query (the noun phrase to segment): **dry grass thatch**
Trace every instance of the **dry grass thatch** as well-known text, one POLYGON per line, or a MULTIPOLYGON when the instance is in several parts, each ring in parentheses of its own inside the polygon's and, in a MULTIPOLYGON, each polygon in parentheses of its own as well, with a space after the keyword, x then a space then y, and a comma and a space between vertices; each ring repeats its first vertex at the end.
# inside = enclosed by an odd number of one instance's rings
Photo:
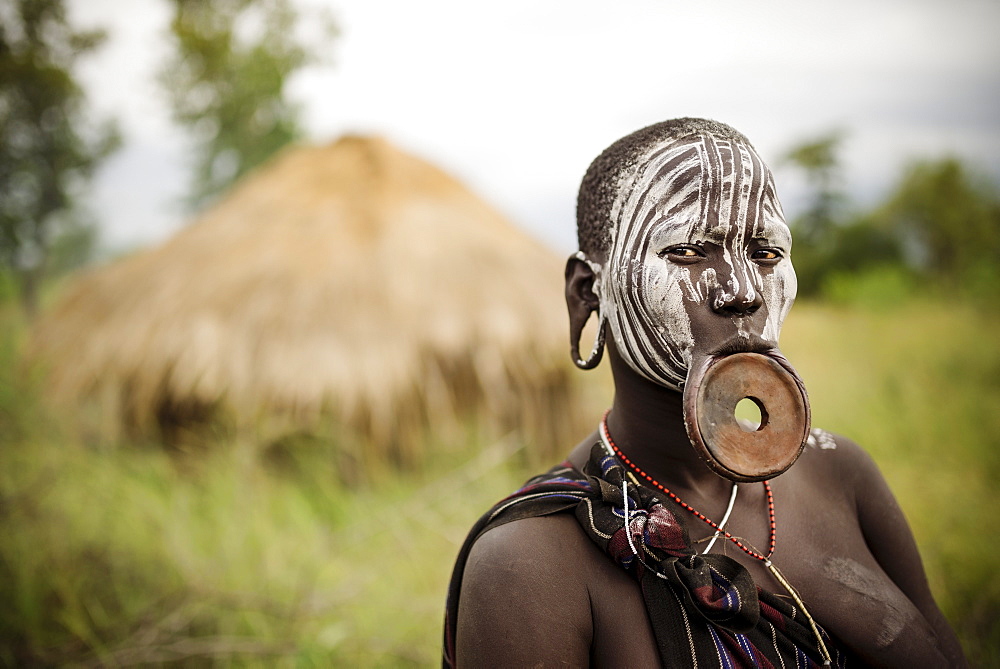
POLYGON ((34 353, 49 366, 53 392, 66 399, 96 398, 104 415, 138 429, 223 408, 243 424, 271 415, 299 428, 335 418, 388 450, 426 426, 452 425, 470 409, 489 416, 501 425, 555 426, 569 410, 566 329, 561 289, 561 260, 513 226, 449 175, 377 138, 347 137, 327 146, 289 149, 241 183, 224 199, 162 246, 142 252, 80 277, 37 325, 33 338, 34 353))

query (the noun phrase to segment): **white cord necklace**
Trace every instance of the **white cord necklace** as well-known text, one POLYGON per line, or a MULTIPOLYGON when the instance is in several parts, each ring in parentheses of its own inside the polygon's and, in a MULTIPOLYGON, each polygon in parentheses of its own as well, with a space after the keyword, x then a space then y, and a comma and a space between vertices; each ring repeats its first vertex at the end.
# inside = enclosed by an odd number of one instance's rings
POLYGON ((727 509, 722 519, 718 524, 718 528, 705 550, 703 551, 702 555, 709 553, 716 541, 722 535, 722 531, 726 524, 734 507, 738 491, 738 487, 735 481, 733 482, 731 495, 727 509))

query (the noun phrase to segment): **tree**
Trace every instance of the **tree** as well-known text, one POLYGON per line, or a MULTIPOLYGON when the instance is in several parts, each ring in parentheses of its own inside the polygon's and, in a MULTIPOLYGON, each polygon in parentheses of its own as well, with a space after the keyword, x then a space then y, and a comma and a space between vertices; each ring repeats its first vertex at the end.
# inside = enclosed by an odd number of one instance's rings
POLYGON ((909 260, 919 270, 936 278, 960 281, 988 272, 995 274, 1000 260, 1000 202, 994 186, 975 176, 955 157, 936 160, 917 162, 908 167, 884 205, 876 212, 884 225, 898 236, 909 251, 909 260))
POLYGON ((802 169, 813 191, 812 204, 794 223, 797 228, 797 237, 809 244, 818 244, 823 242, 832 232, 839 216, 845 199, 840 189, 840 164, 837 156, 843 137, 842 132, 834 131, 815 139, 804 142, 792 148, 784 157, 784 161, 802 169))
POLYGON ((811 204, 806 211, 790 223, 794 238, 793 259, 799 281, 799 292, 804 295, 816 295, 822 292, 833 277, 900 266, 903 261, 900 240, 883 218, 875 214, 851 212, 848 199, 841 190, 841 169, 838 154, 843 134, 835 131, 798 145, 786 154, 784 160, 802 169, 813 191, 811 204))
MULTIPOLYGON (((290 75, 303 66, 317 59, 316 50, 295 42, 294 31, 298 17, 287 0, 169 0, 175 8, 171 28, 176 50, 161 72, 160 80, 169 95, 175 120, 189 129, 195 140, 196 154, 190 200, 193 205, 202 205, 288 143, 301 136, 300 107, 286 99, 285 87, 290 75)), ((325 14, 316 19, 326 41, 336 33, 332 20, 325 14)))
POLYGON ((33 314, 37 306, 39 283, 46 269, 52 240, 59 229, 70 232, 81 224, 77 202, 80 189, 88 182, 97 166, 118 146, 120 139, 114 124, 109 121, 97 127, 88 127, 84 112, 85 94, 74 77, 73 68, 79 58, 97 49, 106 37, 102 31, 74 31, 67 22, 63 0, 5 0, 0 3, 0 194, 0 263, 17 277, 22 302, 29 314, 33 314))
POLYGON ((845 199, 839 188, 840 176, 840 164, 837 156, 842 138, 842 132, 832 132, 823 136, 800 143, 786 153, 782 160, 802 170, 812 191, 810 205, 804 212, 789 222, 794 237, 793 260, 797 274, 800 295, 813 295, 820 291, 824 279, 829 273, 837 227, 845 199))

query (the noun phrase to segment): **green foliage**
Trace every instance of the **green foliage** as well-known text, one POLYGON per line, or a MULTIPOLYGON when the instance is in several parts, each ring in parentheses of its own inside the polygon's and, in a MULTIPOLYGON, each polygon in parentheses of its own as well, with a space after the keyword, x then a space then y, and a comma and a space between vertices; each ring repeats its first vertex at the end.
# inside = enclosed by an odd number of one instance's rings
POLYGON ((844 303, 852 286, 867 293, 858 299, 871 303, 873 291, 885 294, 926 290, 954 293, 956 289, 970 296, 996 296, 1000 282, 1000 203, 994 186, 975 176, 955 158, 916 162, 905 171, 884 202, 868 212, 850 215, 845 199, 836 187, 840 168, 836 156, 841 135, 833 134, 794 148, 785 158, 804 170, 814 190, 812 206, 790 223, 795 241, 793 255, 801 295, 830 297, 844 303), (885 290, 878 290, 874 284, 881 277, 892 282, 885 290))
POLYGON ((67 22, 63 0, 21 0, 0 7, 0 194, 0 265, 15 272, 26 308, 34 310, 39 282, 44 271, 54 235, 73 230, 80 226, 75 202, 79 189, 86 184, 101 161, 117 147, 120 138, 114 126, 108 122, 97 128, 88 127, 84 114, 85 95, 74 78, 73 69, 79 58, 95 50, 105 38, 101 31, 75 32, 67 22))
POLYGON ((813 200, 810 207, 793 223, 793 231, 796 238, 808 246, 818 246, 825 242, 826 238, 832 231, 840 215, 845 200, 840 188, 840 163, 837 155, 843 138, 843 133, 835 131, 821 137, 804 142, 794 147, 784 156, 783 161, 794 165, 803 170, 814 191, 813 200))
POLYGON ((995 187, 973 176, 965 166, 954 157, 939 160, 918 162, 908 168, 885 203, 876 213, 882 226, 895 234, 910 252, 909 259, 914 266, 935 278, 961 282, 981 271, 984 266, 995 266, 1000 260, 1000 204, 995 187))
POLYGON ((850 222, 830 225, 822 235, 800 239, 802 223, 792 224, 794 241, 792 257, 799 283, 800 294, 807 296, 823 295, 829 297, 825 290, 836 276, 849 276, 856 273, 877 271, 882 268, 902 269, 902 252, 897 239, 888 231, 868 218, 860 217, 850 222))
POLYGON ((799 144, 785 154, 783 162, 790 163, 803 171, 812 190, 812 202, 799 216, 789 222, 794 241, 792 258, 797 274, 799 295, 812 296, 819 294, 825 279, 833 267, 838 267, 841 260, 853 258, 848 251, 854 251, 855 242, 860 235, 869 232, 856 229, 845 231, 840 227, 843 222, 846 199, 840 189, 841 174, 838 153, 843 137, 841 132, 831 132, 826 135, 799 144))
MULTIPOLYGON (((299 106, 287 100, 285 89, 289 76, 316 58, 317 47, 310 48, 297 42, 294 35, 298 15, 287 0, 170 0, 175 12, 170 26, 177 51, 161 71, 160 80, 170 98, 175 120, 190 129, 196 145, 196 159, 190 199, 193 204, 201 204, 221 192, 243 175, 302 134, 299 106)), ((323 26, 323 38, 328 41, 335 33, 332 21, 325 15, 313 19, 323 26)))

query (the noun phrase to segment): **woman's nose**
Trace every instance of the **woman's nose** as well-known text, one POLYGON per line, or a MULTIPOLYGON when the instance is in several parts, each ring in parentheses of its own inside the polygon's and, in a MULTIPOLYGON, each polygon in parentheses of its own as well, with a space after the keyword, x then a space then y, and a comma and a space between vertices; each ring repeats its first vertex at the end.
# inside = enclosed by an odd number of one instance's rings
POLYGON ((727 316, 749 316, 756 312, 763 304, 763 298, 759 286, 750 272, 746 271, 735 271, 726 276, 720 276, 720 280, 712 295, 712 307, 715 312, 727 316))

